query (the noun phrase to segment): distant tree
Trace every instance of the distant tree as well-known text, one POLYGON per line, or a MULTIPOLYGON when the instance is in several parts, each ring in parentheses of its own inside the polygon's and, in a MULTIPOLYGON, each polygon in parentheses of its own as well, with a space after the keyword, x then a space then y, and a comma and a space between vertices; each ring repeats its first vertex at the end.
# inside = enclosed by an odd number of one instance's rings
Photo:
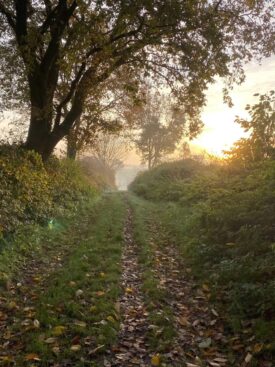
POLYGON ((85 103, 85 109, 80 118, 75 122, 66 138, 67 144, 67 157, 73 159, 79 154, 91 149, 92 146, 97 145, 97 138, 101 140, 104 133, 110 136, 120 135, 121 131, 130 129, 132 125, 131 121, 127 116, 133 108, 141 103, 142 96, 140 94, 137 85, 137 78, 135 77, 130 81, 128 76, 115 75, 107 82, 102 84, 94 94, 89 96, 85 103), (132 83, 130 87, 128 83, 132 83))
POLYGON ((243 64, 256 55, 267 56, 274 52, 273 5, 271 0, 256 1, 240 0, 225 1, 221 0, 208 1, 178 0, 135 0, 131 1, 109 0, 0 0, 0 66, 1 83, 0 100, 5 107, 13 108, 24 103, 30 112, 30 122, 25 146, 41 154, 44 160, 48 158, 59 141, 66 136, 85 110, 85 102, 98 86, 110 78, 115 72, 120 71, 129 76, 140 74, 153 78, 160 78, 167 83, 181 102, 185 104, 186 111, 191 117, 199 113, 199 109, 204 103, 207 84, 214 81, 214 76, 227 77, 231 82, 243 80, 243 64))
POLYGON ((191 149, 189 143, 187 141, 183 141, 178 150, 179 150, 179 157, 182 159, 190 158, 191 156, 191 149))
POLYGON ((89 151, 90 154, 104 165, 110 169, 115 172, 121 167, 123 166, 123 161, 128 151, 129 147, 129 143, 127 139, 122 136, 118 136, 115 134, 102 134, 98 136, 98 137, 90 148, 89 151))
MULTIPOLYGON (((147 98, 146 103, 137 110, 133 118, 138 121, 137 125, 140 127, 137 138, 134 139, 138 152, 140 153, 144 163, 147 163, 149 169, 160 163, 165 156, 174 152, 177 145, 183 136, 187 134, 186 127, 190 128, 190 125, 187 125, 183 112, 172 104, 167 96, 162 96, 158 94, 151 94, 147 92, 147 98)), ((188 135, 195 134, 195 130, 189 131, 188 130, 188 135)), ((199 126, 199 120, 195 125, 197 130, 199 126)))
POLYGON ((249 133, 249 137, 240 139, 236 142, 231 150, 225 152, 227 155, 229 160, 234 161, 240 161, 245 166, 252 162, 260 161, 266 159, 275 159, 275 91, 270 91, 269 93, 263 94, 254 94, 259 97, 259 102, 252 105, 247 105, 246 109, 251 117, 248 119, 237 117, 235 121, 243 128, 245 132, 249 133))

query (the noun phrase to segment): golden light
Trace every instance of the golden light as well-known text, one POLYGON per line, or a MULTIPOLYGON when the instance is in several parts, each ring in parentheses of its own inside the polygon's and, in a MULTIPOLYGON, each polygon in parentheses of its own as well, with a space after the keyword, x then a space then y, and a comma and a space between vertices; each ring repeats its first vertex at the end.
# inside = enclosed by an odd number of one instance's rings
POLYGON ((205 125, 203 132, 190 144, 195 149, 206 151, 210 154, 218 156, 224 156, 223 151, 231 148, 236 141, 245 136, 243 129, 236 123, 234 123, 235 114, 227 109, 226 111, 214 112, 207 112, 202 115, 203 120, 205 125))

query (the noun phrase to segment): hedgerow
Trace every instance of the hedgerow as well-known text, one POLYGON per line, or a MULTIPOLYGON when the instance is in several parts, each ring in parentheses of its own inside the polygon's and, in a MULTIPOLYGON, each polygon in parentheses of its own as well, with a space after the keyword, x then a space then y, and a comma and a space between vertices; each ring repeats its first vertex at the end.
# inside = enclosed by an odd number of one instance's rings
POLYGON ((2 145, 0 151, 0 238, 15 232, 19 227, 33 223, 44 225, 53 217, 60 215, 68 209, 73 210, 79 203, 87 198, 87 196, 95 194, 97 188, 88 183, 88 181, 76 163, 65 160, 60 160, 52 158, 48 163, 44 165, 39 155, 33 152, 25 150, 16 146, 2 145))

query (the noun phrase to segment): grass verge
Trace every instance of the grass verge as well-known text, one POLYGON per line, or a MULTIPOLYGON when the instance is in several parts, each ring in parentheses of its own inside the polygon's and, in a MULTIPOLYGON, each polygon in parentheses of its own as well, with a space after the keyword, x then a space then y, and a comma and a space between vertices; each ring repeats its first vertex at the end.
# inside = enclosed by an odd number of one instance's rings
POLYGON ((115 340, 119 324, 119 312, 116 302, 120 291, 119 284, 121 272, 120 262, 123 243, 123 229, 126 213, 124 201, 117 195, 106 195, 94 205, 82 211, 81 216, 75 219, 71 229, 63 232, 62 241, 56 244, 59 248, 66 247, 71 247, 71 251, 66 256, 62 265, 48 277, 46 283, 25 289, 24 296, 28 301, 23 303, 20 294, 16 293, 14 297, 13 304, 21 306, 16 308, 16 321, 12 326, 10 332, 12 336, 22 332, 24 343, 15 359, 17 364, 21 366, 40 366, 65 365, 68 361, 75 366, 98 366, 97 362, 99 353, 109 348, 111 343, 115 340))

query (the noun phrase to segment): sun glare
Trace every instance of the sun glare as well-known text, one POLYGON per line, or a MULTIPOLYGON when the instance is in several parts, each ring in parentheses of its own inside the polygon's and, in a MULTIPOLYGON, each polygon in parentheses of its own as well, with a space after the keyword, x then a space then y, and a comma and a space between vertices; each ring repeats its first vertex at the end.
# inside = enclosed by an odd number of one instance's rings
POLYGON ((245 132, 243 130, 238 124, 234 122, 235 115, 232 111, 221 112, 214 112, 213 113, 207 112, 203 114, 202 118, 204 122, 205 127, 202 133, 193 141, 191 145, 195 148, 206 151, 210 154, 222 157, 224 155, 223 151, 231 148, 236 141, 245 136, 245 132))

